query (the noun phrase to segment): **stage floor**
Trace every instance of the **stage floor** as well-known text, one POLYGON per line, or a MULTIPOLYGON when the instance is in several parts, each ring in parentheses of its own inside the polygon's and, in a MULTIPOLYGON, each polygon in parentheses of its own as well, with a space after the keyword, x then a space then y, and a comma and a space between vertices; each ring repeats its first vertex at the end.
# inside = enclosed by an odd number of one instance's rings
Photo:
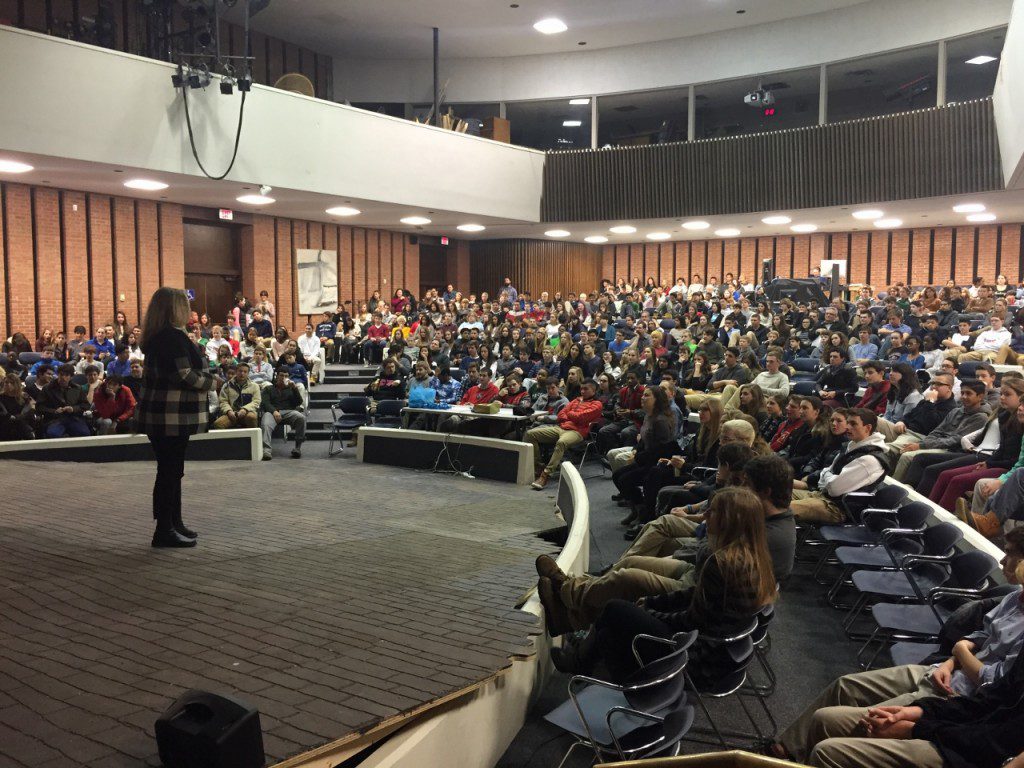
POLYGON ((200 544, 193 550, 150 549, 152 464, 4 463, 0 525, 0 766, 158 765, 153 721, 178 695, 191 688, 234 694, 259 708, 268 764, 373 726, 492 676, 528 647, 535 620, 512 608, 535 582, 534 556, 554 549, 534 534, 556 526, 552 492, 538 493, 514 485, 359 464, 349 457, 276 461, 257 464, 192 462, 185 477, 186 522, 200 532, 200 544))

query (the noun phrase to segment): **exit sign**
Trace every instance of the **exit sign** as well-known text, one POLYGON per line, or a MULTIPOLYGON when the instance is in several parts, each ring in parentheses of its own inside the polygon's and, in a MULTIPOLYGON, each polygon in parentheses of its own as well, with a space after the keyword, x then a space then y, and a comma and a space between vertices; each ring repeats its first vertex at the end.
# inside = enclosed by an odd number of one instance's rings
POLYGON ((440 239, 440 245, 445 246, 449 245, 449 238, 446 236, 442 236, 440 239))
POLYGON ((229 221, 233 220, 233 210, 229 209, 219 209, 219 217, 221 220, 225 220, 229 221))

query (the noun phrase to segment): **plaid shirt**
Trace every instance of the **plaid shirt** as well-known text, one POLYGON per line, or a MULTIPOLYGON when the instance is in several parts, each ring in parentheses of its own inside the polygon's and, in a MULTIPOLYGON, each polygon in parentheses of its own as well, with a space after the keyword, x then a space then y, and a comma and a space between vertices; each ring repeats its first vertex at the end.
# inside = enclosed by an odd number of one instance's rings
POLYGON ((429 386, 437 392, 438 396, 438 402, 450 404, 454 404, 458 403, 461 396, 461 383, 453 378, 446 383, 441 383, 439 379, 435 376, 430 379, 429 386))
POLYGON ((208 391, 214 388, 216 379, 207 369, 206 359, 182 331, 168 327, 147 342, 146 361, 139 405, 137 411, 139 432, 155 437, 169 437, 189 435, 205 431, 208 418, 208 391))

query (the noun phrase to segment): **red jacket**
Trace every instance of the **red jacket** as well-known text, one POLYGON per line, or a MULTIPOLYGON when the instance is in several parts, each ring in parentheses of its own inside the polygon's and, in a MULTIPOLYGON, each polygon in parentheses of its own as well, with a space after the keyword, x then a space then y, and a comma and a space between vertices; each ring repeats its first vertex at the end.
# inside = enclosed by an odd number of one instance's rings
POLYGON ((564 407, 558 414, 558 425, 561 429, 575 431, 585 438, 589 435, 590 426, 602 416, 602 403, 595 398, 588 400, 577 398, 564 407))
POLYGON ((131 418, 134 414, 136 402, 130 390, 126 386, 121 386, 117 394, 113 397, 108 396, 105 386, 101 384, 95 391, 92 409, 95 415, 100 418, 104 418, 122 422, 131 418))
POLYGON ((773 452, 779 452, 788 442, 790 435, 803 424, 803 420, 798 418, 796 421, 785 420, 779 426, 774 436, 771 441, 770 446, 773 452))
POLYGON ((857 408, 865 408, 873 411, 878 415, 884 414, 888 403, 887 397, 890 387, 890 382, 886 381, 882 381, 877 386, 873 385, 868 386, 863 397, 854 407, 857 408))
MULTIPOLYGON (((640 411, 641 407, 641 399, 645 388, 642 384, 638 384, 632 388, 626 386, 620 387, 617 407, 621 409, 627 409, 632 412, 640 411)), ((642 417, 634 415, 630 417, 638 428, 642 422, 642 417)))
POLYGON ((492 402, 497 398, 499 390, 497 386, 491 381, 486 389, 481 389, 480 385, 474 385, 465 393, 460 401, 459 405, 467 405, 486 404, 492 402))

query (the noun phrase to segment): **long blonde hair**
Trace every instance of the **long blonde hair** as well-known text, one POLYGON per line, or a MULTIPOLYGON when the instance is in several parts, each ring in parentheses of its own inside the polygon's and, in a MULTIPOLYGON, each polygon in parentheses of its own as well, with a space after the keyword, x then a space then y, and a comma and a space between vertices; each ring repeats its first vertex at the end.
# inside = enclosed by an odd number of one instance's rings
POLYGON ((144 353, 149 354, 149 340, 168 327, 183 327, 190 317, 190 307, 186 293, 181 289, 164 286, 156 290, 151 298, 143 320, 142 335, 139 345, 144 353))

